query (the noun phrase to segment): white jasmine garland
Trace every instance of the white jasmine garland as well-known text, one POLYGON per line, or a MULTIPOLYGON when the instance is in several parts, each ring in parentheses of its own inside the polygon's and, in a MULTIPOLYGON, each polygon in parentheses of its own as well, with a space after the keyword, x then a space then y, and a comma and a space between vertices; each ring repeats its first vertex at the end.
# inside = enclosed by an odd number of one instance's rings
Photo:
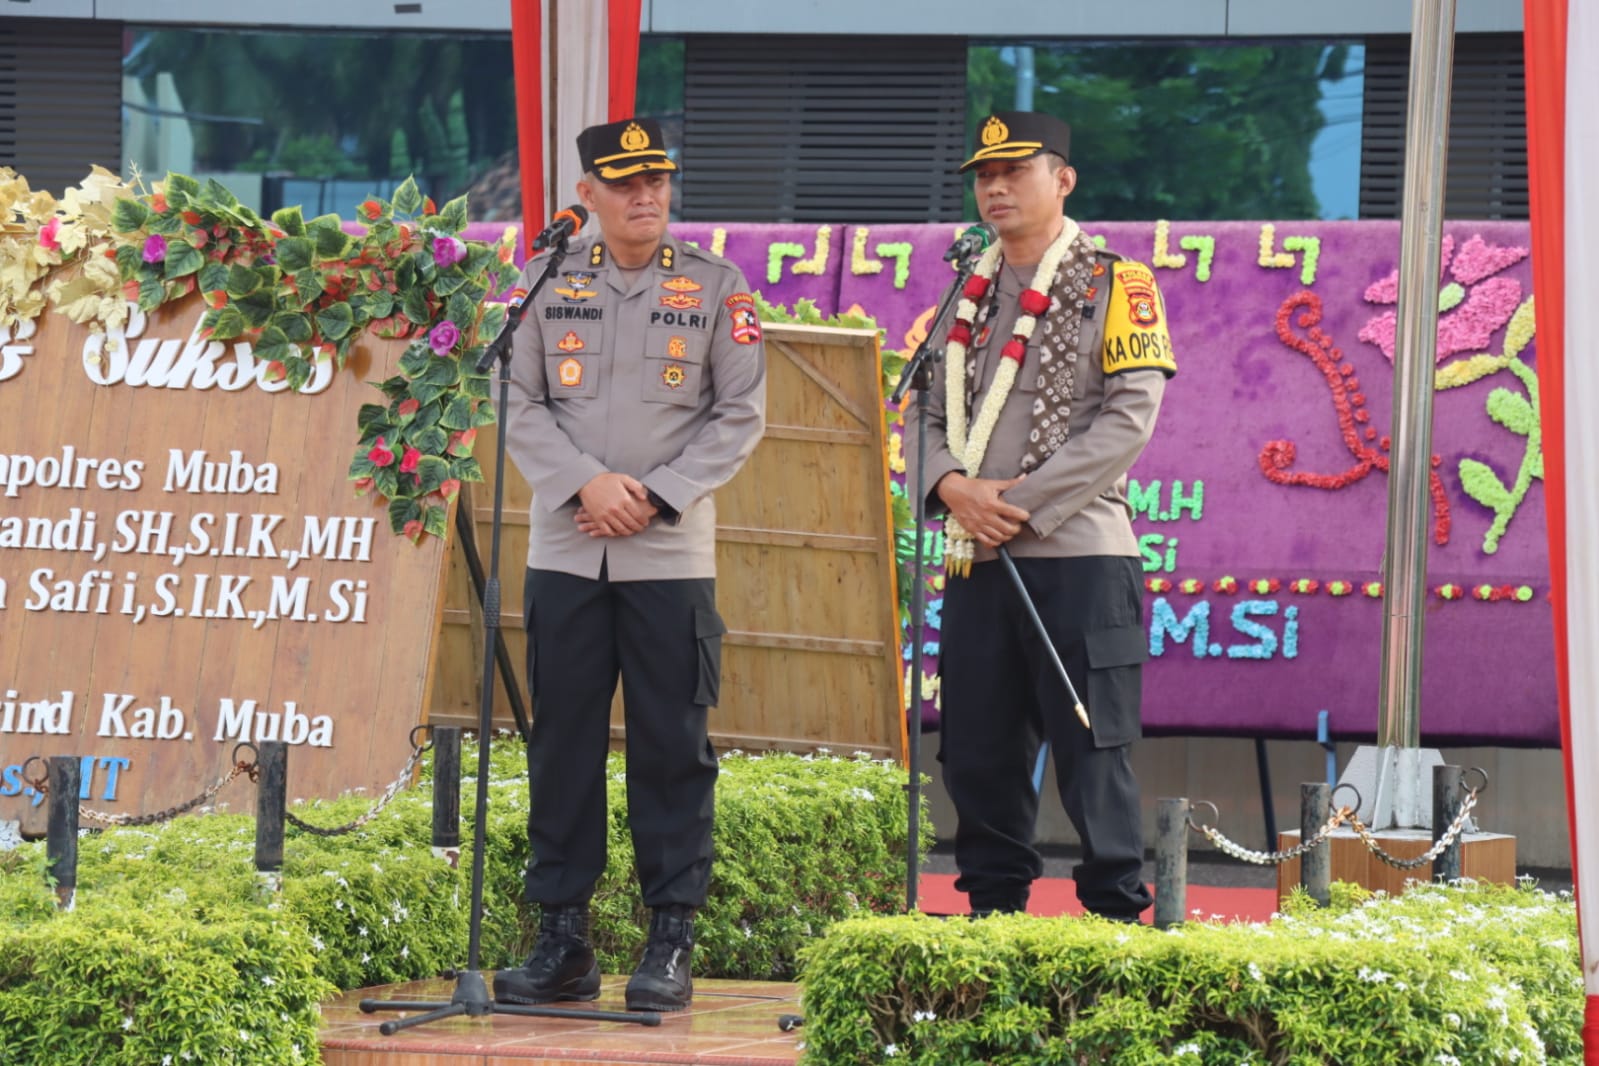
MULTIPOLYGON (((966 326, 965 331, 954 329, 946 347, 946 438, 948 446, 968 477, 977 477, 999 416, 1015 384, 1020 367, 1020 359, 1002 358, 969 432, 966 393, 967 345, 959 336, 970 334, 977 311, 976 303, 963 293, 957 308, 957 326, 966 326)), ((1066 218, 1060 235, 1046 248, 1028 288, 1049 296, 1053 287, 1056 273, 1070 245, 1077 237, 1080 229, 1073 219, 1066 218)), ((968 576, 975 553, 975 539, 952 514, 945 519, 945 550, 946 572, 958 576, 968 576)), ((1003 251, 1003 240, 990 245, 978 260, 973 275, 992 285, 1003 251)), ((1036 329, 1037 316, 1024 311, 1013 328, 1013 338, 1027 344, 1036 329)))

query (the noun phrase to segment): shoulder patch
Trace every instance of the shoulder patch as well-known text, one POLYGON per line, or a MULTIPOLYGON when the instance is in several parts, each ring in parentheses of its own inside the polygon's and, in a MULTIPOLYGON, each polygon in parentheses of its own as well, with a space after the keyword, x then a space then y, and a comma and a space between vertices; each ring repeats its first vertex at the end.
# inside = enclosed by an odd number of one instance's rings
POLYGON ((1106 319, 1102 360, 1103 372, 1107 375, 1141 369, 1157 369, 1170 376, 1176 373, 1177 367, 1167 327, 1165 310, 1152 272, 1145 264, 1123 260, 1112 263, 1112 287, 1106 319))
POLYGON ((729 318, 731 338, 738 344, 755 344, 761 340, 762 333, 752 294, 744 292, 735 292, 723 302, 729 311, 729 318))

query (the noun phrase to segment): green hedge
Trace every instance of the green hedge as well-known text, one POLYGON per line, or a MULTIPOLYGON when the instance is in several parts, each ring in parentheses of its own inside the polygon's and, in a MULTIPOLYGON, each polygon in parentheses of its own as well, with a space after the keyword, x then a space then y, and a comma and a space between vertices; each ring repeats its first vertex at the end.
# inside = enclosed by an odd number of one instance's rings
POLYGON ((1401 898, 1359 899, 1360 891, 1344 891, 1344 906, 1321 912, 1300 906, 1269 926, 1188 924, 1168 932, 1089 919, 992 918, 976 921, 909 916, 843 921, 807 952, 803 972, 808 1066, 873 1063, 1014 1065, 1055 1063, 1340 1066, 1461 1066, 1548 1062, 1580 1064, 1583 1001, 1573 904, 1533 888, 1456 887, 1415 886, 1401 898))
MULTIPOLYGON (((43 843, 0 854, 0 1064, 120 1066, 203 1065, 317 1062, 318 1002, 334 991, 429 977, 467 962, 471 848, 455 870, 431 855, 431 764, 424 764, 423 779, 355 833, 330 839, 288 829, 281 891, 267 895, 253 868, 254 818, 222 812, 181 818, 157 827, 112 829, 81 838, 76 907, 59 913, 46 882, 43 843)), ((903 907, 906 829, 902 768, 869 758, 734 755, 722 759, 711 897, 697 924, 696 972, 708 976, 784 979, 793 977, 800 948, 834 920, 903 907)), ((492 753, 481 966, 488 970, 519 961, 529 947, 535 918, 518 902, 528 850, 525 751, 515 740, 499 739, 492 753)), ((634 964, 648 924, 634 881, 620 757, 610 763, 609 865, 594 900, 596 940, 606 972, 627 972, 634 964)), ((295 806, 295 814, 315 826, 340 826, 370 807, 360 796, 295 806)), ((462 840, 469 843, 475 800, 476 748, 466 744, 462 840)))

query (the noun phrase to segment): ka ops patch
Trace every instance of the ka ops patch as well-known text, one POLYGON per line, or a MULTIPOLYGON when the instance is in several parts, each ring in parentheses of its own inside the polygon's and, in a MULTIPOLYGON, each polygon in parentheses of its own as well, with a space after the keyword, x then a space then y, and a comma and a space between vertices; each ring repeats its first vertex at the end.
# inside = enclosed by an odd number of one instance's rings
POLYGON ((1105 326, 1102 360, 1103 373, 1107 375, 1141 369, 1158 369, 1169 377, 1176 373, 1177 367, 1167 327, 1164 307, 1151 270, 1142 263, 1119 261, 1113 264, 1112 284, 1105 326))

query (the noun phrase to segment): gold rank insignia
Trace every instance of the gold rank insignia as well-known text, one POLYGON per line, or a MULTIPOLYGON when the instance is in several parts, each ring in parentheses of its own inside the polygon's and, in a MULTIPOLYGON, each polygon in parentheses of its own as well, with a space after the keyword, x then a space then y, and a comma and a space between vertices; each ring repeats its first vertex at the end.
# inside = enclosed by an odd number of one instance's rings
POLYGON ((682 358, 686 357, 687 351, 687 347, 685 338, 681 336, 671 336, 668 341, 667 350, 668 356, 674 358, 682 358))
POLYGON ((566 287, 557 287, 554 291, 569 303, 583 303, 599 294, 592 287, 596 275, 591 272, 573 272, 565 274, 566 287))
POLYGON ((568 388, 581 387, 583 375, 583 364, 578 359, 570 357, 561 361, 557 368, 559 381, 562 386, 568 388))
POLYGON ((669 388, 676 389, 682 386, 687 378, 683 365, 676 363, 668 363, 662 371, 662 381, 669 388))
POLYGON ((650 144, 650 138, 647 132, 636 122, 630 122, 620 136, 621 147, 630 152, 636 152, 648 148, 650 144))
POLYGON ((675 293, 686 293, 702 291, 703 286, 684 275, 679 275, 662 282, 661 287, 675 293))
POLYGON ((675 250, 671 244, 663 243, 660 250, 659 257, 659 265, 664 269, 673 270, 675 250))
POLYGON ((1153 274, 1148 267, 1141 263, 1120 261, 1113 264, 1112 283, 1103 344, 1102 369, 1106 375, 1140 369, 1157 369, 1170 376, 1176 374, 1177 366, 1165 320, 1164 309, 1153 274))
POLYGON ((599 267, 604 263, 605 249, 603 242, 596 242, 591 246, 590 259, 590 265, 594 267, 599 267))
POLYGON ((570 353, 584 349, 585 345, 581 338, 573 331, 568 331, 565 335, 556 345, 559 350, 570 353))

